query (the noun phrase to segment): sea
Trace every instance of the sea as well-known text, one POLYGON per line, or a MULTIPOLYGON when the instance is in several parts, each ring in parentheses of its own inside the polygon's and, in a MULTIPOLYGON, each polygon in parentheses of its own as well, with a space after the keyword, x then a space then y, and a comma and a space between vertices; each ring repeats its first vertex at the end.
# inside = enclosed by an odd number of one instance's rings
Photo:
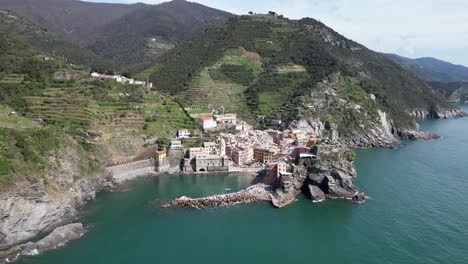
MULTIPOLYGON (((379 263, 468 264, 468 118, 446 120, 428 120, 421 122, 422 129, 434 132, 443 137, 439 140, 405 142, 404 148, 358 150, 356 163, 358 175, 356 186, 370 197, 365 204, 356 204, 342 200, 314 203, 301 196, 295 204, 282 209, 276 209, 266 202, 222 208, 197 209, 161 208, 161 203, 180 196, 198 197, 222 193, 234 192, 248 186, 253 178, 243 174, 189 176, 169 175, 139 180, 130 184, 127 192, 101 193, 85 210, 85 216, 79 220, 90 228, 81 239, 71 242, 59 249, 38 256, 20 257, 18 264, 78 264, 157 263, 180 264, 211 263, 236 264, 240 263, 301 264, 307 263, 348 264, 379 263)), ((468 111, 468 106, 462 106, 463 110, 468 111)))

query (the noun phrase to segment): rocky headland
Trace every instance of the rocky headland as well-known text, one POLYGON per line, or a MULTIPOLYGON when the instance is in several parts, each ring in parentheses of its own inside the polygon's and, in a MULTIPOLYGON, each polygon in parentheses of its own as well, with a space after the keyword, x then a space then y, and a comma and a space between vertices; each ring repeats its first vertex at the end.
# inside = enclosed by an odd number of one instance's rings
POLYGON ((354 165, 354 152, 341 143, 325 144, 319 145, 319 158, 316 160, 298 160, 293 166, 293 174, 287 179, 283 178, 279 178, 272 182, 268 180, 269 184, 262 182, 258 183, 238 192, 227 194, 216 195, 200 198, 190 198, 184 196, 163 204, 163 207, 175 206, 179 207, 198 208, 227 206, 241 204, 246 204, 258 201, 270 201, 272 205, 278 208, 282 208, 295 202, 298 196, 302 194, 309 198, 314 202, 321 202, 327 199, 346 199, 358 202, 363 202, 367 199, 364 194, 358 191, 354 184, 357 175, 354 165))

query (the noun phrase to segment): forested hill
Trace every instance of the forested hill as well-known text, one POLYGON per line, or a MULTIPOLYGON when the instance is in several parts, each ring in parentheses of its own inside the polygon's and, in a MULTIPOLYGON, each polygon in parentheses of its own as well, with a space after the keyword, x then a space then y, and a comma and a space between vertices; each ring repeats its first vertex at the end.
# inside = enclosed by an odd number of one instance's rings
POLYGON ((199 33, 204 29, 216 24, 222 23, 233 16, 226 12, 214 9, 195 3, 179 0, 156 5, 149 5, 134 11, 108 25, 104 26, 95 33, 96 37, 95 43, 89 46, 90 49, 106 58, 113 58, 119 62, 129 64, 137 64, 148 60, 150 61, 156 59, 179 43, 188 39, 199 33))
MULTIPOLYGON (((36 25, 17 15, 15 12, 0 10, 0 31, 12 37, 27 43, 34 47, 42 53, 66 58, 69 62, 80 65, 84 65, 93 66, 101 68, 113 68, 113 63, 109 62, 90 51, 68 41, 36 25)), ((21 48, 18 48, 18 52, 21 52, 21 48)))
MULTIPOLYGON (((152 69, 156 72, 150 77, 159 90, 176 95, 184 105, 221 105, 252 119, 268 117, 290 120, 298 118, 299 106, 306 106, 307 96, 319 92, 323 82, 334 82, 331 88, 335 86, 351 87, 344 101, 356 101, 367 94, 374 95, 381 108, 390 114, 394 120, 402 125, 411 123, 407 113, 415 108, 429 111, 452 108, 445 100, 435 93, 422 81, 386 57, 340 35, 320 22, 309 18, 296 21, 270 14, 266 15, 244 16, 231 19, 226 23, 211 28, 203 34, 180 46, 165 55, 160 64, 152 69)), ((331 114, 330 119, 354 119, 347 113, 343 113, 338 110, 331 114)), ((310 113, 314 109, 315 105, 309 105, 310 113)))
POLYGON ((426 57, 424 58, 412 59, 393 54, 385 54, 385 56, 391 59, 415 74, 422 79, 431 82, 446 82, 444 83, 455 82, 468 81, 468 68, 461 65, 457 65, 444 61, 433 58, 426 57))
POLYGON ((2 0, 0 3, 0 9, 9 10, 13 11, 19 15, 42 27, 82 46, 85 46, 95 41, 93 33, 96 29, 108 24, 146 5, 140 4, 127 5, 125 4, 114 4, 85 2, 74 0, 2 0))
POLYGON ((234 15, 226 12, 183 0, 177 0, 156 5, 138 4, 118 4, 96 3, 73 0, 1 0, 0 9, 11 10, 46 29, 63 37, 67 40, 92 51, 99 56, 112 60, 124 68, 133 68, 140 69, 166 52, 182 41, 192 37, 206 28, 215 24, 224 22, 234 15))

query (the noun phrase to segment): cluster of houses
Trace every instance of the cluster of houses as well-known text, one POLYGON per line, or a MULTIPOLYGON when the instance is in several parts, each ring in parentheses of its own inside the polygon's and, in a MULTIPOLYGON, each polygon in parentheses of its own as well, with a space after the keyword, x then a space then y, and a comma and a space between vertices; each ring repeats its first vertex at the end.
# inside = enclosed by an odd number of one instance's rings
POLYGON ((164 150, 159 150, 155 152, 156 170, 160 172, 167 171, 171 168, 170 159, 172 157, 179 159, 178 163, 180 170, 187 172, 225 172, 229 171, 232 165, 232 160, 226 156, 226 150, 225 143, 222 138, 219 143, 211 142, 204 142, 202 147, 193 147, 185 149, 180 140, 172 140, 170 145, 164 150))
POLYGON ((119 75, 111 75, 101 74, 96 72, 92 72, 91 75, 91 77, 95 78, 110 79, 114 80, 119 83, 125 83, 137 85, 143 85, 149 89, 150 89, 154 86, 153 85, 151 82, 147 81, 139 81, 134 79, 119 75))
POLYGON ((238 120, 236 114, 228 113, 224 114, 224 113, 219 115, 205 116, 199 117, 197 121, 197 124, 201 129, 206 130, 211 130, 219 128, 230 128, 235 127, 236 130, 240 130, 245 129, 245 126, 248 126, 245 122, 238 120))
MULTIPOLYGON (((267 168, 268 177, 286 179, 291 175, 292 167, 289 165, 296 162, 300 159, 317 159, 317 151, 312 151, 313 147, 317 144, 317 139, 313 136, 308 136, 300 130, 287 130, 283 131, 273 130, 259 131, 246 126, 248 129, 242 129, 235 134, 227 133, 220 133, 216 142, 205 142, 200 146, 196 147, 184 148, 180 139, 173 140, 166 150, 157 152, 155 158, 160 168, 165 169, 168 163, 163 159, 167 159, 168 153, 172 153, 177 152, 182 153, 180 157, 180 170, 187 172, 219 172, 236 171, 242 168, 267 168)), ((230 118, 212 117, 217 126, 219 122, 225 122, 224 125, 231 125, 236 124, 236 121, 230 118)), ((179 138, 184 138, 191 137, 191 133, 187 129, 182 129, 177 132, 179 138)), ((287 180, 285 184, 287 187, 287 180)))

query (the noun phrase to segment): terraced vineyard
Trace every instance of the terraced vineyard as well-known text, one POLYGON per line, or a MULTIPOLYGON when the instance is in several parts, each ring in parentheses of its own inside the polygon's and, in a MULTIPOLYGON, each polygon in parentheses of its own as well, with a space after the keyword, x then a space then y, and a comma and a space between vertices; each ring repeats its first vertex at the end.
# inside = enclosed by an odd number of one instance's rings
POLYGON ((1 105, 0 106, 0 127, 6 128, 21 129, 25 129, 34 128, 38 127, 38 124, 27 118, 19 116, 12 108, 1 105))
POLYGON ((249 52, 243 48, 227 50, 224 55, 217 63, 210 67, 206 67, 199 75, 194 78, 188 89, 181 93, 181 97, 191 102, 183 105, 189 108, 212 107, 218 110, 222 105, 227 111, 240 113, 244 116, 249 116, 249 111, 244 97, 244 93, 252 81, 263 72, 262 62, 260 57, 257 53, 249 52))
POLYGON ((24 81, 24 78, 25 76, 21 74, 7 74, 5 77, 0 80, 0 84, 18 84, 24 81))
POLYGON ((65 88, 46 88, 42 96, 31 96, 25 97, 29 110, 27 116, 32 118, 42 116, 46 118, 48 122, 62 127, 67 131, 73 133, 85 132, 92 127, 96 116, 96 104, 88 97, 84 94, 85 88, 77 87, 69 87, 65 88))

